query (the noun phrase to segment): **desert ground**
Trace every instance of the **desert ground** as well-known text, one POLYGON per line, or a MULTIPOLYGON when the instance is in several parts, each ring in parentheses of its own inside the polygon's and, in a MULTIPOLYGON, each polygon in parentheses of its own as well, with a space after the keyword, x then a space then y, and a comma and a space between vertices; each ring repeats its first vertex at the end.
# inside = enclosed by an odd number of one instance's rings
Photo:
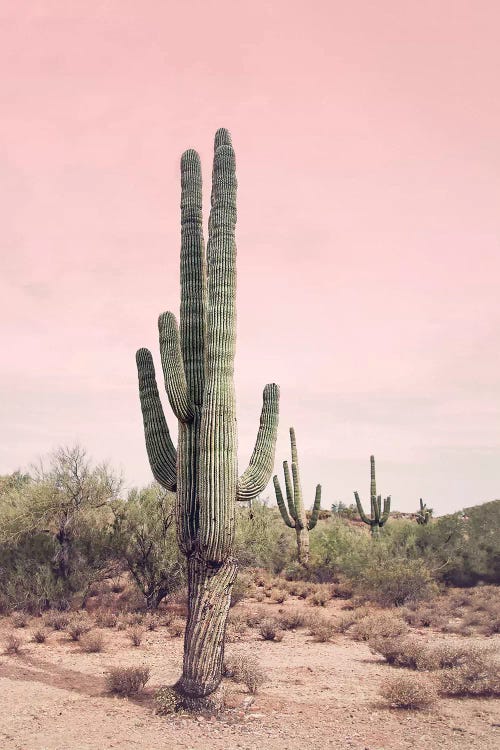
MULTIPOLYGON (((52 630, 44 643, 34 643, 32 635, 42 620, 33 616, 23 628, 14 628, 10 617, 0 619, 0 644, 14 632, 21 642, 19 654, 1 653, 0 662, 2 709, 0 720, 0 747, 4 750, 104 750, 115 748, 169 748, 226 750, 230 748, 284 750, 334 748, 361 750, 439 749, 496 750, 500 742, 500 704, 497 699, 480 697, 440 698, 436 705, 426 710, 403 710, 389 707, 378 694, 380 685, 388 675, 402 672, 371 651, 366 642, 357 641, 342 633, 335 633, 329 642, 316 642, 305 627, 285 631, 280 642, 263 640, 258 629, 241 625, 233 630, 225 652, 256 656, 266 673, 267 682, 252 696, 245 687, 230 680, 224 682, 224 709, 212 715, 177 714, 163 717, 155 714, 153 696, 160 686, 173 684, 181 669, 182 637, 173 636, 160 617, 157 629, 145 629, 140 646, 132 647, 128 631, 102 627, 104 646, 100 653, 87 653, 63 631, 52 630), (118 697, 108 692, 105 675, 111 667, 148 665, 151 676, 143 691, 134 697, 118 697)), ((285 601, 243 599, 232 609, 232 619, 240 623, 257 612, 271 618, 298 610, 307 617, 318 608, 292 595, 285 601)), ((448 634, 427 628, 412 628, 412 634, 424 642, 475 642, 479 637, 448 634)), ((334 598, 321 608, 322 618, 342 617, 350 603, 334 598)), ((500 635, 479 639, 500 648, 500 635)))

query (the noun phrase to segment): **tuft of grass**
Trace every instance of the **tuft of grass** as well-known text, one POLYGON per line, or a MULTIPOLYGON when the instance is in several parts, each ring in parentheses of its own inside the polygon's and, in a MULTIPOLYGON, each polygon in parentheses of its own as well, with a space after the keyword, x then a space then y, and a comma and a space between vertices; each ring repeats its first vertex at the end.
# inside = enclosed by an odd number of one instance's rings
POLYGON ((99 627, 108 628, 113 628, 117 626, 118 619, 116 614, 107 610, 100 610, 96 612, 95 619, 96 623, 99 627))
POLYGON ((149 679, 150 672, 148 667, 116 667, 111 669, 106 677, 106 682, 109 692, 125 696, 135 695, 143 688, 149 679))
POLYGON ((336 631, 336 627, 334 622, 318 613, 316 616, 309 618, 309 633, 316 642, 328 642, 333 636, 336 631))
POLYGON ((139 647, 142 642, 144 634, 144 628, 137 626, 135 626, 130 628, 127 634, 131 642, 134 647, 139 647))
POLYGON ((22 640, 18 636, 12 633, 7 636, 5 643, 5 649, 4 653, 8 655, 19 655, 22 651, 22 640))
POLYGON ((437 692, 435 686, 429 679, 419 675, 411 675, 401 674, 387 679, 381 686, 380 690, 380 694, 388 702, 391 707, 406 709, 421 709, 428 708, 436 702, 437 698, 437 692))
POLYGON ((46 642, 47 636, 48 635, 46 629, 42 628, 37 628, 33 633, 32 638, 33 642, 41 644, 46 642))

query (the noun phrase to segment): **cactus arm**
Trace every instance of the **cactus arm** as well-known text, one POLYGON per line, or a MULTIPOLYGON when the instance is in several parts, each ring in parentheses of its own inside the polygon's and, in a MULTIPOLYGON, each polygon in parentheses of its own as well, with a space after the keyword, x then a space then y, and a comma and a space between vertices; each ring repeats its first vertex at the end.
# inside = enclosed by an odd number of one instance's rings
POLYGON ((321 502, 321 486, 319 483, 316 488, 315 498, 313 507, 311 517, 308 524, 308 529, 311 530, 316 526, 318 518, 321 502))
POLYGON ((195 150, 187 150, 181 157, 181 257, 180 270, 181 288, 180 333, 181 347, 188 393, 193 405, 202 405, 205 378, 205 349, 207 317, 207 278, 202 219, 202 182, 200 158, 195 150))
POLYGON ((370 457, 370 498, 377 498, 376 483, 375 457, 372 454, 370 457))
POLYGON ((294 463, 298 465, 298 456, 296 439, 294 427, 290 427, 289 429, 291 448, 292 464, 294 463))
POLYGON ((260 425, 254 450, 248 467, 239 479, 237 486, 237 501, 248 501, 257 497, 265 488, 271 475, 274 463, 279 411, 279 387, 275 384, 267 384, 264 390, 263 397, 263 403, 260 420, 260 425))
POLYGON ((278 477, 275 475, 273 479, 274 486, 277 503, 282 517, 286 525, 291 528, 295 528, 295 522, 291 520, 286 508, 278 477))
POLYGON ((158 482, 169 491, 176 491, 176 451, 172 442, 162 407, 156 382, 153 360, 150 352, 146 349, 138 349, 136 356, 139 384, 139 391, 147 452, 153 475, 158 482))
POLYGON ((297 510, 295 502, 294 493, 288 462, 284 460, 283 466, 285 481, 285 486, 287 498, 288 507, 290 515, 296 523, 297 521, 297 510))
POLYGON ((201 417, 200 440, 199 489, 199 539, 202 555, 206 561, 216 565, 226 560, 230 554, 234 535, 237 480, 237 448, 234 380, 234 364, 236 329, 235 299, 236 293, 236 252, 235 235, 236 213, 236 181, 234 152, 232 146, 224 143, 215 148, 214 163, 212 205, 210 216, 210 233, 207 250, 208 265, 207 370, 201 417))
POLYGON ((177 323, 172 313, 167 312, 160 315, 158 322, 161 357, 167 395, 173 412, 180 421, 185 423, 191 421, 194 415, 193 408, 188 395, 187 385, 182 358, 179 334, 177 323))
POLYGON ((387 521, 389 517, 390 513, 391 502, 391 498, 389 495, 388 497, 384 499, 384 503, 383 512, 380 517, 379 520, 379 526, 383 526, 387 521))
POLYGON ((368 525, 372 526, 372 521, 366 515, 363 508, 357 491, 355 491, 354 494, 358 513, 362 521, 368 525))

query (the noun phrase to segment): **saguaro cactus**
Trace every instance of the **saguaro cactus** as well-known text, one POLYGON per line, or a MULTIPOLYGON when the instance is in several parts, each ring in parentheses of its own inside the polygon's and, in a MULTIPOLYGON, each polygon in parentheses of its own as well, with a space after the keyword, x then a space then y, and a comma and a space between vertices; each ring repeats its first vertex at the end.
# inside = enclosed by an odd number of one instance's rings
POLYGON ((416 520, 418 524, 423 525, 428 524, 431 518, 433 513, 432 509, 428 509, 422 498, 420 498, 420 508, 416 515, 416 520))
POLYGON ((309 533, 316 525, 320 508, 321 498, 321 485, 317 485, 312 513, 308 522, 303 502, 299 470, 296 440, 294 428, 290 426, 290 435, 292 462, 291 466, 292 472, 291 476, 287 460, 283 464, 288 511, 285 505, 281 488, 278 477, 274 475, 273 479, 278 506, 285 524, 296 531, 299 563, 304 564, 308 563, 309 551, 309 533))
POLYGON ((375 464, 375 460, 374 456, 370 456, 371 472, 370 494, 371 510, 371 517, 367 516, 364 511, 357 491, 354 492, 358 512, 362 521, 370 526, 371 535, 378 535, 380 528, 382 528, 389 518, 391 500, 390 496, 384 499, 382 511, 382 500, 381 495, 377 495, 376 487, 375 464))
POLYGON ((160 350, 167 395, 172 409, 178 420, 178 447, 175 451, 160 402, 151 352, 144 348, 137 352, 139 387, 147 450, 153 475, 166 488, 176 492, 176 519, 178 543, 188 562, 188 614, 184 644, 183 674, 174 689, 188 699, 202 698, 215 690, 221 680, 225 630, 231 591, 237 572, 237 563, 232 554, 235 520, 235 500, 249 501, 266 487, 273 468, 278 417, 279 388, 273 383, 264 388, 260 425, 254 450, 247 470, 238 479, 237 466, 237 440, 234 383, 234 366, 236 327, 236 246, 235 242, 236 194, 235 157, 228 130, 219 129, 215 139, 208 245, 205 257, 202 223, 202 188, 200 158, 194 150, 185 151, 181 160, 181 253, 180 268, 181 290, 180 327, 172 313, 163 313, 159 319, 160 350))

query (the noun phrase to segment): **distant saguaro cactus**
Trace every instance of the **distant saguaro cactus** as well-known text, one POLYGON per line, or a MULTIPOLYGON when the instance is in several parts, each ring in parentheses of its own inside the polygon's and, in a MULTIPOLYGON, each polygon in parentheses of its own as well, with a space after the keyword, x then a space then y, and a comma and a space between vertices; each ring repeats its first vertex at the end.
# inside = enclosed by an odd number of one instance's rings
POLYGON ((181 303, 179 328, 173 313, 163 313, 159 319, 160 350, 166 389, 171 408, 178 419, 178 449, 174 448, 161 405, 151 353, 145 348, 137 352, 139 387, 147 450, 153 475, 166 488, 176 492, 176 522, 178 543, 188 562, 188 615, 184 644, 183 673, 175 688, 180 695, 192 701, 210 695, 221 681, 225 631, 232 587, 237 573, 237 563, 232 554, 235 523, 235 500, 250 501, 265 488, 273 468, 278 417, 279 389, 274 383, 264 388, 261 418, 255 447, 247 470, 238 479, 237 466, 237 440, 234 383, 234 365, 236 330, 236 246, 235 241, 236 195, 235 156, 228 131, 220 128, 215 137, 209 234, 206 257, 202 225, 202 188, 200 158, 194 150, 185 151, 181 160, 181 303))
POLYGON ((299 563, 304 564, 308 563, 309 553, 309 533, 316 525, 320 508, 321 498, 321 485, 317 485, 312 513, 308 522, 303 502, 299 470, 296 440, 294 428, 290 427, 290 436, 292 461, 291 465, 292 473, 291 476, 287 461, 283 462, 288 511, 286 507, 278 477, 274 475, 273 479, 278 506, 285 524, 296 531, 299 563))
POLYGON ((382 500, 381 495, 377 495, 376 487, 375 464, 375 460, 374 456, 370 456, 371 472, 370 494, 371 510, 371 517, 367 516, 364 511, 357 491, 354 492, 358 512, 360 517, 363 522, 370 526, 371 535, 377 535, 388 519, 390 514, 390 508, 391 500, 390 496, 384 499, 383 510, 382 509, 382 500))
POLYGON ((416 520, 419 525, 424 525, 428 524, 432 516, 433 511, 432 509, 428 509, 422 498, 420 498, 420 508, 416 515, 416 520))

